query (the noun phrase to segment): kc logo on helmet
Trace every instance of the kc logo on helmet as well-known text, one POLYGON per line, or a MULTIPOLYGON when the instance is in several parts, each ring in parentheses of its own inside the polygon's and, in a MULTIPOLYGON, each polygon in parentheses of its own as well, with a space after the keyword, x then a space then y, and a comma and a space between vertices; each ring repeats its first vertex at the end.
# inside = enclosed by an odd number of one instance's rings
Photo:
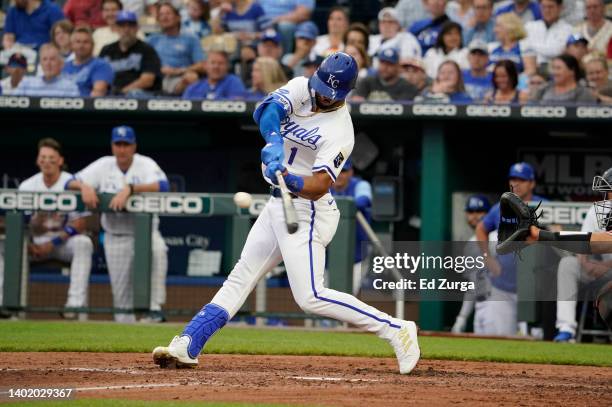
POLYGON ((335 89, 337 88, 339 84, 339 80, 337 79, 334 78, 336 77, 332 74, 329 74, 329 76, 327 82, 328 83, 330 84, 333 89, 335 89))

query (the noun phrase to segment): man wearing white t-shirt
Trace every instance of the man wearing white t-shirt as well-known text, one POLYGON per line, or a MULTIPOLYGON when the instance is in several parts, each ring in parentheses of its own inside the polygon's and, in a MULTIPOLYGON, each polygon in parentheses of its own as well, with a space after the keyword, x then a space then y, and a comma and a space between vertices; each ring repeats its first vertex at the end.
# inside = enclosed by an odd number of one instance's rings
POLYGON ((421 47, 415 36, 408 32, 402 30, 399 19, 399 15, 395 9, 391 7, 386 7, 381 10, 378 15, 378 25, 380 34, 370 35, 369 40, 369 45, 368 54, 374 58, 375 66, 378 62, 377 56, 380 51, 390 48, 394 48, 398 50, 400 59, 421 58, 421 47))
MULTIPOLYGON (((150 158, 136 153, 136 136, 134 130, 126 125, 113 128, 111 138, 113 155, 100 158, 76 174, 74 179, 68 183, 68 188, 81 191, 83 201, 88 207, 95 208, 99 202, 97 193, 111 193, 115 195, 109 204, 110 209, 118 212, 102 213, 101 222, 105 232, 104 248, 112 287, 114 308, 124 311, 115 314, 116 322, 135 322, 135 315, 130 311, 133 306, 133 277, 132 268, 134 256, 134 230, 135 220, 134 215, 124 212, 128 198, 135 192, 165 192, 169 190, 169 184, 166 175, 157 164, 150 158)), ((152 230, 151 302, 150 306, 151 314, 146 322, 164 322, 161 307, 165 301, 165 282, 167 270, 167 247, 158 229, 160 219, 154 216, 152 230)))
POLYGON ((563 0, 540 0, 540 8, 542 15, 542 20, 528 22, 525 26, 527 33, 527 42, 536 54, 538 65, 545 64, 555 57, 563 53, 567 39, 572 33, 573 27, 564 20, 560 18, 563 7, 563 0))
MULTIPOLYGON (((65 308, 79 308, 86 307, 88 303, 88 283, 92 264, 93 244, 89 236, 85 235, 87 212, 75 212, 67 213, 38 211, 32 214, 29 224, 31 237, 31 241, 28 245, 29 260, 40 261, 55 259, 70 263, 70 283, 65 308)), ((19 186, 19 191, 36 192, 60 192, 64 190, 66 185, 74 176, 62 170, 65 163, 60 144, 56 140, 49 138, 41 139, 38 145, 38 154, 36 162, 40 172, 24 181, 19 186)), ((68 311, 62 314, 67 318, 72 318, 76 316, 73 312, 68 311)), ((79 314, 79 319, 86 319, 86 314, 79 314)))

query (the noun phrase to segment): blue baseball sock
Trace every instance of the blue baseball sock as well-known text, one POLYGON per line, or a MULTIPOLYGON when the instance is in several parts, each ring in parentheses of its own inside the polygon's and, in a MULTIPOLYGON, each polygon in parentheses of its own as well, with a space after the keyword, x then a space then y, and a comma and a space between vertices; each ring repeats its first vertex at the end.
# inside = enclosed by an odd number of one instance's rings
POLYGON ((214 334, 226 324, 229 318, 228 312, 224 309, 214 304, 210 303, 203 307, 201 311, 193 317, 189 324, 184 329, 181 336, 186 335, 192 339, 188 349, 188 353, 190 357, 195 358, 198 356, 206 343, 214 334))

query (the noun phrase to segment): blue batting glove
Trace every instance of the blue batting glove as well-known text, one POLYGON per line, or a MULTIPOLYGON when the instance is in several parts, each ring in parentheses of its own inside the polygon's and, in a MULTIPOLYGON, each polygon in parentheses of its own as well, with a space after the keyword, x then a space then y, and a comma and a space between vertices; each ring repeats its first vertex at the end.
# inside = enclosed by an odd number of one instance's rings
POLYGON ((282 163, 284 159, 284 154, 283 147, 282 143, 267 143, 261 151, 261 160, 263 164, 267 166, 272 162, 276 161, 282 163))
POLYGON ((271 161, 266 167, 265 172, 265 176, 270 179, 273 183, 274 185, 278 185, 278 181, 276 175, 276 171, 279 171, 283 172, 285 171, 285 167, 277 161, 271 161))

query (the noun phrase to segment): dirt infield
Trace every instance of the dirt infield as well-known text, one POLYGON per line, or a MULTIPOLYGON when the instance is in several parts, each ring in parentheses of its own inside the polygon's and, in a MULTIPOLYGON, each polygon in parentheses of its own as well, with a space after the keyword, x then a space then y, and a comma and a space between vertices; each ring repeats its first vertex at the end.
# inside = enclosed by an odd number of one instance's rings
POLYGON ((390 358, 220 355, 201 355, 199 368, 186 370, 162 370, 153 365, 149 354, 107 353, 2 353, 0 364, 0 387, 77 387, 76 398, 101 398, 155 400, 193 400, 255 402, 278 402, 293 404, 339 406, 385 406, 470 404, 489 405, 594 405, 612 405, 612 368, 544 365, 422 360, 411 376, 401 376, 396 373, 396 361, 390 358))

